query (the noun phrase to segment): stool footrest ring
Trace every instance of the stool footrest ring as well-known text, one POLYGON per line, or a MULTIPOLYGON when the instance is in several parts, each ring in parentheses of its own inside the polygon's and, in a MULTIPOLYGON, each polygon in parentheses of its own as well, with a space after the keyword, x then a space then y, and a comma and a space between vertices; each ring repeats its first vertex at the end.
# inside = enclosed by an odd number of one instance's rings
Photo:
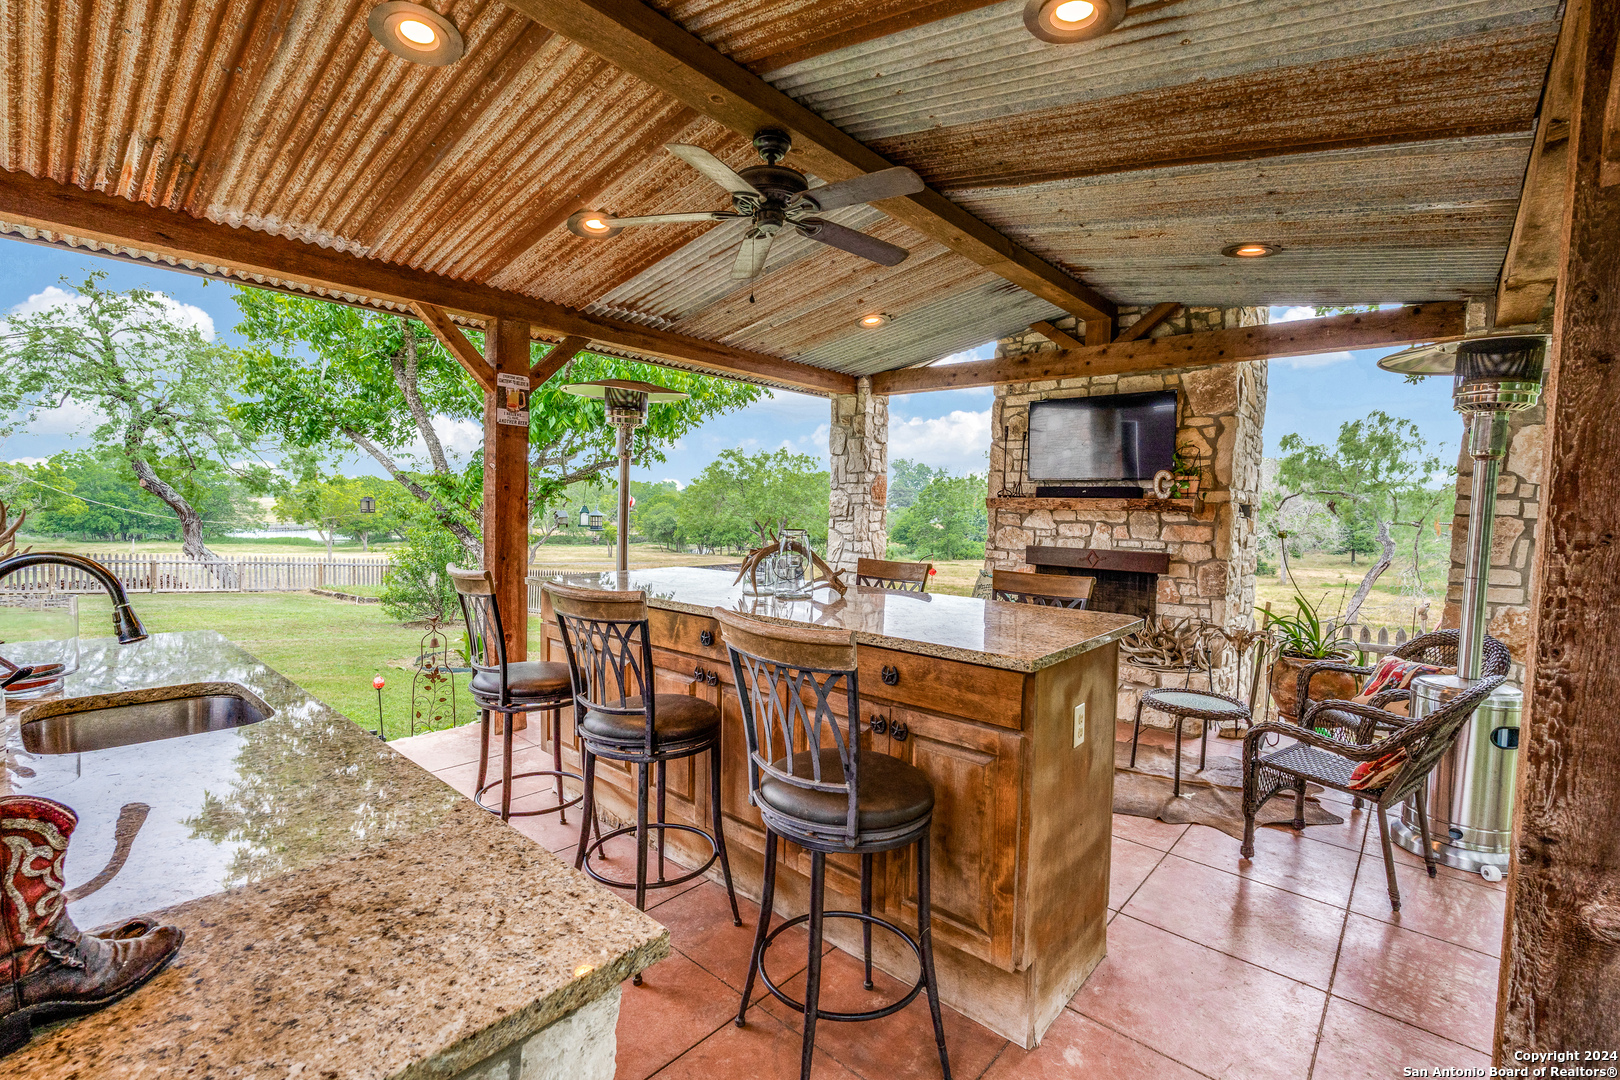
MULTIPOLYGON (((560 804, 548 806, 542 809, 525 811, 509 812, 507 818, 535 816, 561 811, 580 804, 584 798, 582 793, 560 804)), ((552 770, 539 770, 516 774, 511 778, 513 781, 529 777, 548 776, 557 777, 559 784, 563 778, 578 781, 583 788, 584 778, 572 772, 552 770)), ((486 784, 475 792, 473 800, 479 807, 498 816, 501 812, 500 807, 487 805, 483 800, 485 793, 506 783, 504 779, 497 779, 486 784)))
MULTIPOLYGON (((707 831, 686 824, 649 822, 646 827, 650 832, 656 829, 685 831, 702 837, 710 843, 711 855, 703 865, 679 877, 647 881, 641 886, 646 889, 664 888, 686 883, 704 874, 719 859, 719 848, 713 837, 707 831)), ((585 873, 595 881, 613 887, 634 890, 638 887, 635 881, 624 881, 607 878, 595 870, 591 862, 592 858, 602 854, 603 846, 610 840, 623 835, 634 835, 638 829, 632 825, 613 830, 599 836, 597 840, 586 848, 582 866, 585 873)))
MULTIPOLYGON (((907 944, 918 959, 919 975, 917 981, 901 999, 877 1009, 861 1012, 838 1012, 817 1010, 817 1019, 841 1022, 855 1022, 879 1019, 895 1013, 909 1005, 926 986, 922 970, 920 945, 905 930, 884 919, 859 912, 829 910, 823 912, 823 919, 840 918, 851 919, 888 930, 907 944)), ((805 1008, 804 1003, 793 999, 780 990, 769 976, 764 964, 765 953, 776 937, 794 926, 806 924, 811 916, 807 914, 787 920, 768 934, 760 948, 758 973, 767 990, 780 1001, 802 1015, 805 1008)))

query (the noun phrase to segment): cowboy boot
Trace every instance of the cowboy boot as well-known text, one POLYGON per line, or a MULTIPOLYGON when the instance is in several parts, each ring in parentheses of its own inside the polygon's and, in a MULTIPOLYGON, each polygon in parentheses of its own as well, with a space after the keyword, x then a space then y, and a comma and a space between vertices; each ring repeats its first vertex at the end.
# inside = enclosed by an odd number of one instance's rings
POLYGON ((78 818, 70 808, 48 799, 28 796, 0 796, 0 1056, 26 1044, 33 1021, 89 1012, 125 996, 163 968, 179 948, 184 935, 180 929, 133 919, 112 930, 83 935, 68 918, 63 891, 63 869, 68 842, 78 818))

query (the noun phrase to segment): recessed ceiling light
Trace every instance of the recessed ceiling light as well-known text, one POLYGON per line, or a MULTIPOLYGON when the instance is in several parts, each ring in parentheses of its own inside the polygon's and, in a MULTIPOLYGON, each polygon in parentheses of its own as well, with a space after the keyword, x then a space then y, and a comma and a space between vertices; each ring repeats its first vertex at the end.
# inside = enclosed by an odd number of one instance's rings
POLYGON ((622 228, 610 224, 613 217, 610 213, 600 210, 582 210, 571 215, 567 220, 567 228, 576 235, 587 238, 604 238, 614 236, 621 232, 622 228))
POLYGON ((1028 0, 1024 10, 1024 21, 1030 32, 1039 39, 1053 43, 1072 43, 1100 37, 1118 25, 1125 15, 1129 5, 1129 0, 1028 0))
POLYGON ((1224 256, 1234 258, 1262 258, 1276 254, 1281 250, 1278 245, 1256 242, 1245 242, 1226 246, 1220 253, 1224 256))
POLYGON ((433 66, 445 66, 458 60, 464 53, 464 42, 457 28, 445 17, 425 6, 405 0, 391 0, 373 8, 368 16, 368 27, 373 37, 389 51, 410 61, 433 66))
POLYGON ((891 316, 881 313, 873 313, 861 317, 859 320, 859 325, 864 328, 873 329, 880 327, 891 321, 891 316))

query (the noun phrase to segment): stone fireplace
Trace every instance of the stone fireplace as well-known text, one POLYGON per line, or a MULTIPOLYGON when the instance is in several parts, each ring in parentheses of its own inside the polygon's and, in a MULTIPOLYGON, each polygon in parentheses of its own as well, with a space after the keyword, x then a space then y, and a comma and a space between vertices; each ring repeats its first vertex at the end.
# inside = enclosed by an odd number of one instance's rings
MULTIPOLYGON (((1073 378, 997 386, 992 416, 986 567, 1087 575, 1097 580, 1089 606, 1093 609, 1203 619, 1224 627, 1252 614, 1257 543, 1254 517, 1258 509, 1267 364, 1259 361, 1199 369, 1178 369, 1137 375, 1073 378), (1098 396, 1174 389, 1178 392, 1177 443, 1194 449, 1203 461, 1198 494, 1169 500, 1145 497, 1039 498, 1025 470, 1029 406, 1032 401, 1079 396, 1098 396)), ((1266 309, 1185 308, 1153 330, 1152 337, 1265 323, 1266 309)), ((1161 685, 1181 685, 1183 678, 1122 664, 1117 717, 1131 721, 1142 690, 1161 685)), ((998 355, 1008 356, 1057 346, 1032 332, 998 342, 998 355)), ((1237 693, 1236 665, 1230 658, 1215 674, 1215 690, 1237 693)), ((1121 309, 1121 330, 1136 320, 1142 309, 1121 309)), ((1169 718, 1149 713, 1143 721, 1167 726, 1169 718)), ((1058 321, 1060 329, 1070 330, 1072 321, 1058 321)))

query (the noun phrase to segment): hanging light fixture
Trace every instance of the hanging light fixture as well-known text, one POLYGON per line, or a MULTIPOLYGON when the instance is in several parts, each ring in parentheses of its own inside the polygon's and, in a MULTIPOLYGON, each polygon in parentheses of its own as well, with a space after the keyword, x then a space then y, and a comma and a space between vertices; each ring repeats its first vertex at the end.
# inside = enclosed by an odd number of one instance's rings
MULTIPOLYGON (((686 399, 688 394, 657 385, 629 380, 608 379, 562 386, 564 391, 578 396, 602 400, 606 409, 608 420, 617 429, 617 449, 619 458, 618 527, 616 542, 616 567, 620 572, 628 570, 630 433, 646 421, 649 404, 673 402, 686 399)), ((599 528, 600 515, 595 515, 592 529, 599 528)))
POLYGON ((359 500, 358 511, 363 514, 374 514, 376 511, 376 500, 370 496, 362 496, 359 500))
POLYGON ((1056 44, 1074 43, 1101 37, 1118 25, 1128 10, 1129 0, 1027 0, 1023 15, 1026 28, 1040 40, 1056 44))
POLYGON ((374 7, 368 15, 367 24, 372 36, 389 51, 407 60, 431 66, 445 66, 453 63, 463 55, 465 46, 461 33, 449 19, 428 7, 408 0, 390 0, 374 7))

